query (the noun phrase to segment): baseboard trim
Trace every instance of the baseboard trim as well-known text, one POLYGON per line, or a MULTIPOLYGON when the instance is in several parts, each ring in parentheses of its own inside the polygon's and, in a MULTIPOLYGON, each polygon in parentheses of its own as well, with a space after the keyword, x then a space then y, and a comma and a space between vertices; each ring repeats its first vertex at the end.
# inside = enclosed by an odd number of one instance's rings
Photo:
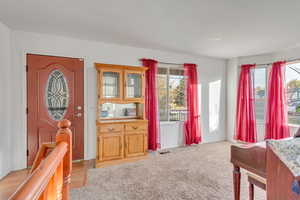
POLYGON ((101 162, 96 162, 94 166, 97 168, 101 168, 109 166, 116 165, 124 163, 132 162, 140 160, 142 160, 148 157, 147 155, 143 155, 145 156, 141 156, 130 158, 129 158, 118 160, 105 161, 101 162))

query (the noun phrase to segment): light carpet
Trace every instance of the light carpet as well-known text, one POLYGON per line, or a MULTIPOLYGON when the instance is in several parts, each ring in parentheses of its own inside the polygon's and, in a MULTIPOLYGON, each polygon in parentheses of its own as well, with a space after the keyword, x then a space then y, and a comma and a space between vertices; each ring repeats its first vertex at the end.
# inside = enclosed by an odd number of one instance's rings
MULTIPOLYGON (((150 154, 148 158, 144 160, 103 168, 88 170, 88 181, 86 187, 71 190, 71 200, 233 200, 232 169, 232 165, 229 160, 230 158, 230 143, 226 142, 218 142, 220 143, 203 144, 187 147, 183 147, 171 149, 169 154, 150 154)), ((241 200, 248 200, 248 182, 244 173, 242 177, 241 200)), ((258 188, 255 188, 255 200, 265 200, 265 192, 258 188)))

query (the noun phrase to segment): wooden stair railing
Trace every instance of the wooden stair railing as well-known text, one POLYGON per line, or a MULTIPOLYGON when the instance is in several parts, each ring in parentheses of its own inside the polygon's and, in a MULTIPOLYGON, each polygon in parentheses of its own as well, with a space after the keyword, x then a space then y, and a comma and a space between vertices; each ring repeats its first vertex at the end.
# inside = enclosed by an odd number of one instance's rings
POLYGON ((36 168, 40 165, 41 161, 45 159, 50 152, 56 147, 56 143, 43 143, 39 149, 32 166, 30 172, 30 174, 33 173, 36 168))
POLYGON ((70 129, 71 123, 67 120, 61 120, 58 124, 59 129, 56 136, 56 142, 55 146, 46 144, 41 146, 37 155, 33 166, 30 174, 22 184, 18 188, 14 194, 8 200, 69 200, 69 191, 71 178, 72 164, 72 134, 70 129), (53 150, 49 153, 49 148, 53 150))

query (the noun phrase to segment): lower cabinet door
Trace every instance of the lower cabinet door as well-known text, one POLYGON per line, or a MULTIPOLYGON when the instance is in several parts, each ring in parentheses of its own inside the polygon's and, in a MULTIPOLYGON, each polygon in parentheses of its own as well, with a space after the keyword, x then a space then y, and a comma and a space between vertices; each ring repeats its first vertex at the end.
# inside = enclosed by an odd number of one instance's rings
POLYGON ((99 161, 104 161, 111 160, 120 159, 124 158, 124 147, 123 149, 124 138, 122 134, 114 133, 115 134, 109 133, 111 134, 107 134, 99 135, 98 138, 98 157, 99 161))
POLYGON ((127 157, 131 157, 145 155, 145 154, 147 147, 147 136, 144 134, 146 133, 131 133, 125 135, 125 156, 127 157))

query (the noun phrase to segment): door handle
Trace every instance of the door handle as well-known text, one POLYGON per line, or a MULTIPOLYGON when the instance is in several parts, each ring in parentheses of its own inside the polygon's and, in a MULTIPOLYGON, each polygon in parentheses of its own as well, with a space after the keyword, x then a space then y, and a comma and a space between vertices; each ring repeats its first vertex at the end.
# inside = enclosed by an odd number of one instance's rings
POLYGON ((75 117, 81 117, 82 115, 82 113, 79 113, 75 114, 75 117))

